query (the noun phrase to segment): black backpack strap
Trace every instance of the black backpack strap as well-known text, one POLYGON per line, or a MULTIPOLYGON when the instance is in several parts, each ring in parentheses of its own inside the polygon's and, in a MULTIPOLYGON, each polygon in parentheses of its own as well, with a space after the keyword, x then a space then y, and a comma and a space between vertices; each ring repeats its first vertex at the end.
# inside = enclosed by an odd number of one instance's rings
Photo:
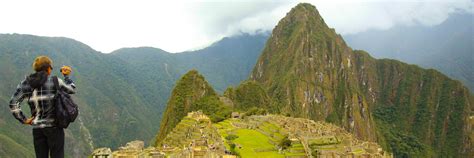
POLYGON ((56 91, 56 94, 58 94, 60 89, 59 87, 59 83, 58 78, 57 76, 53 76, 52 79, 53 79, 54 87, 56 91))

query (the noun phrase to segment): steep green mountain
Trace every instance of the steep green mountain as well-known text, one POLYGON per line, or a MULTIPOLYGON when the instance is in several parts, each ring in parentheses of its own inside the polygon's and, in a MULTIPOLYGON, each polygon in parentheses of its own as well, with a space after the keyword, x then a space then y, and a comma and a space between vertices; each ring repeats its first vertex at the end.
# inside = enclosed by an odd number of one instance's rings
POLYGON ((176 84, 168 101, 165 112, 161 121, 160 128, 159 132, 156 138, 156 146, 161 146, 162 141, 173 128, 186 116, 188 112, 202 110, 206 114, 210 116, 212 122, 216 122, 224 119, 230 115, 230 107, 225 105, 220 101, 218 96, 214 90, 204 78, 204 77, 195 70, 191 70, 182 77, 176 84))
POLYGON ((352 50, 335 30, 328 27, 314 6, 307 4, 299 4, 288 13, 278 24, 274 29, 252 73, 250 78, 263 86, 265 90, 274 101, 271 106, 273 111, 295 117, 302 117, 317 120, 325 120, 341 126, 363 140, 377 141, 386 149, 393 152, 396 157, 458 157, 472 155, 472 140, 467 136, 472 129, 468 124, 469 117, 472 113, 472 100, 468 90, 458 81, 450 79, 437 71, 425 69, 393 60, 376 60, 364 51, 352 50))
POLYGON ((372 55, 377 58, 388 58, 400 60, 408 63, 420 65, 425 68, 433 68, 440 71, 449 76, 462 82, 469 88, 471 92, 474 91, 474 68, 472 64, 474 61, 474 42, 472 37, 474 36, 474 23, 472 22, 474 18, 474 14, 466 13, 452 13, 446 21, 438 25, 429 27, 416 25, 414 26, 397 26, 387 30, 370 30, 354 34, 345 35, 344 38, 352 48, 366 50, 372 55))

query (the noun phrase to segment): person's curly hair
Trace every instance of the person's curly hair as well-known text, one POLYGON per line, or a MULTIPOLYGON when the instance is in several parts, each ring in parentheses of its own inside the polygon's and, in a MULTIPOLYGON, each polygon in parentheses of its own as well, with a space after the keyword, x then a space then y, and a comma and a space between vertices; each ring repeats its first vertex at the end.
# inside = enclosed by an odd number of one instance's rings
POLYGON ((51 59, 49 57, 45 56, 40 56, 36 57, 32 65, 33 69, 37 72, 44 71, 48 71, 46 70, 50 67, 52 68, 53 63, 51 59))

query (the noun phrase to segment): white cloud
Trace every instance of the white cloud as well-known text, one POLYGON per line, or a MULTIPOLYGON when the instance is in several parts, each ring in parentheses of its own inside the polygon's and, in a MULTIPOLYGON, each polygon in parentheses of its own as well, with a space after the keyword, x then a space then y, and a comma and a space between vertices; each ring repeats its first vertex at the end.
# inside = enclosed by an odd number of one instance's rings
POLYGON ((471 0, 387 0, 363 0, 347 2, 345 1, 323 1, 315 0, 310 2, 316 5, 326 22, 331 26, 335 28, 337 32, 344 34, 356 33, 370 29, 387 29, 395 25, 422 25, 431 26, 439 24, 448 18, 449 14, 457 12, 465 12, 474 13, 471 0))
MULTIPOLYGON (((172 52, 177 52, 204 47, 223 37, 237 34, 241 32, 254 33, 259 30, 270 31, 289 10, 300 1, 256 0, 241 0, 219 1, 215 0, 201 1, 163 1, 141 0, 130 1, 110 0, 95 1, 91 0, 72 1, 56 0, 45 0, 39 1, 33 0, 31 1, 0 1, 0 33, 13 33, 32 34, 46 36, 61 36, 73 38, 83 42, 98 50, 107 53, 122 47, 153 46, 172 52)), ((310 0, 309 2, 315 5, 329 26, 334 27, 339 33, 346 34, 358 32, 373 28, 378 29, 386 29, 396 25, 437 25, 446 19, 450 13, 461 11, 473 13, 471 0, 441 1, 432 0, 414 1, 363 0, 348 1, 336 0, 310 0)))

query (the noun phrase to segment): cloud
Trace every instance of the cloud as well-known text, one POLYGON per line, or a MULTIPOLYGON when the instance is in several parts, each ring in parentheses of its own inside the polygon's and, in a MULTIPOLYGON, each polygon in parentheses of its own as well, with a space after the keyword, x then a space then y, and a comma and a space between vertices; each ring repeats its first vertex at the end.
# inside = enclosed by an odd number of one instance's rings
POLYGON ((232 1, 218 2, 207 2, 194 4, 191 14, 194 15, 195 23, 199 25, 201 30, 204 30, 205 34, 220 35, 228 35, 243 31, 244 32, 253 32, 260 29, 268 29, 273 27, 278 20, 284 16, 284 15, 291 7, 288 2, 284 1, 267 0, 255 1, 230 0, 232 1))
POLYGON ((387 29, 393 26, 398 25, 406 26, 417 25, 433 26, 441 23, 448 18, 449 14, 460 12, 473 13, 472 4, 471 0, 459 0, 455 1, 449 0, 415 0, 411 1, 405 0, 363 0, 347 2, 343 1, 316 1, 318 0, 310 2, 316 5, 326 22, 331 26, 335 28, 337 32, 344 34, 356 33, 370 29, 387 29))
POLYGON ((316 6, 326 22, 338 32, 344 34, 354 33, 371 29, 387 29, 396 25, 425 25, 429 26, 441 23, 452 13, 459 12, 466 12, 473 13, 471 0, 437 0, 410 1, 368 0, 355 0, 351 1, 333 0, 286 1, 280 0, 237 0, 219 1, 215 0, 187 1, 163 1, 141 0, 132 1, 110 0, 96 1, 92 0, 70 1, 57 0, 27 1, 0 1, 0 17, 1 21, 0 33, 15 33, 32 34, 46 36, 63 36, 73 38, 83 42, 96 49, 107 53, 122 47, 153 46, 172 52, 177 52, 204 47, 226 36, 233 36, 243 32, 252 34, 261 31, 271 31, 281 18, 283 18, 290 9, 300 2, 309 2, 316 6))

